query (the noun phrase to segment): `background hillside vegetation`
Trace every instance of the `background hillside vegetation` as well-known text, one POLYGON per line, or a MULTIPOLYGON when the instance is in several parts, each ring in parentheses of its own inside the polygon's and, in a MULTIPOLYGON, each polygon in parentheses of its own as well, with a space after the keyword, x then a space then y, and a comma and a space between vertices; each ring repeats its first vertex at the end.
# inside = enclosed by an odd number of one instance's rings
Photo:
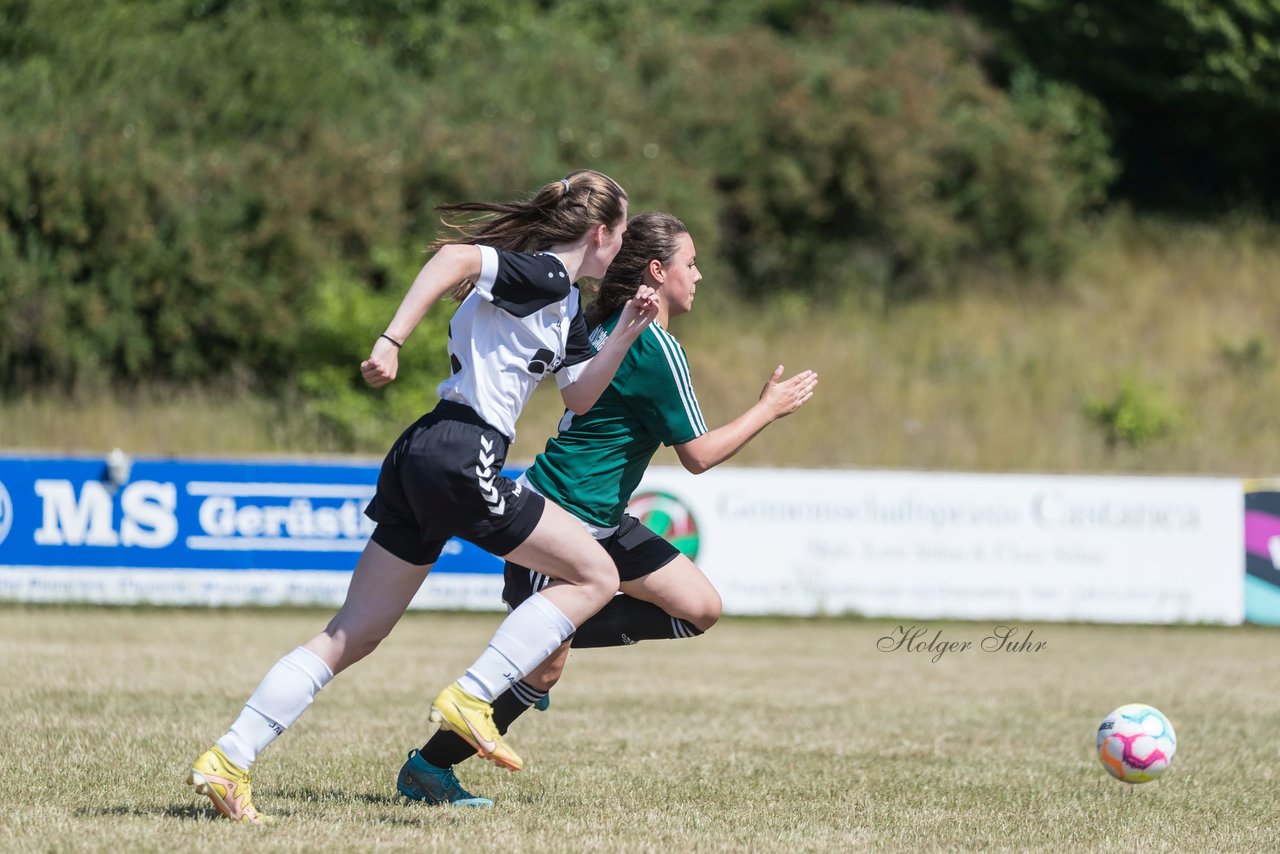
MULTIPOLYGON (((377 453, 426 405, 444 372, 445 309, 434 311, 405 348, 400 381, 378 393, 361 387, 356 367, 426 256, 442 202, 508 198, 584 165, 616 175, 630 191, 633 210, 670 209, 692 227, 705 277, 695 312, 674 328, 691 354, 704 410, 718 422, 745 408, 775 363, 819 369, 824 382, 812 406, 745 452, 743 464, 933 468, 1254 472, 1275 467, 1275 334, 1280 313, 1274 214, 1279 190, 1266 137, 1237 132, 1279 127, 1277 12, 1270 3, 1163 0, 1142 27, 1101 3, 921 4, 582 0, 290 2, 0 0, 0 417, 0 447, 96 452, 118 445, 139 454, 377 453)), ((555 393, 540 393, 522 425, 515 456, 530 458, 558 417, 555 393)))

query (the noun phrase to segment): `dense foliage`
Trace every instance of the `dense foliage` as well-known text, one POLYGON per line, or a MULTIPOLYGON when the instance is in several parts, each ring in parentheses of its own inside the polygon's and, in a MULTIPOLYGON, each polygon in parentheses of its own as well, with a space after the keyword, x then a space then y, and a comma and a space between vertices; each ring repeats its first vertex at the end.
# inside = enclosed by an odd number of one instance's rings
POLYGON ((1274 154, 1280 135, 1280 3, 1275 0, 1155 0, 1143 3, 1118 3, 1111 0, 956 0, 931 0, 922 6, 969 11, 1001 37, 1000 59, 1008 66, 1034 66, 1044 75, 1076 85, 1105 104, 1117 152, 1124 166, 1115 191, 1142 206, 1184 211, 1196 215, 1243 205, 1277 211, 1280 207, 1280 164, 1274 154))
MULTIPOLYGON (((1088 213, 1102 204, 1115 173, 1101 91, 1087 96, 1052 64, 1009 59, 1016 51, 970 17, 943 10, 791 0, 657 0, 353 0, 0 0, 0 391, 86 381, 202 380, 243 374, 269 390, 286 381, 302 387, 315 411, 349 434, 379 412, 417 407, 444 370, 442 352, 412 351, 420 380, 374 402, 359 395, 354 368, 421 262, 442 202, 511 197, 580 166, 607 170, 629 188, 633 210, 669 209, 691 224, 707 270, 746 296, 783 289, 893 301, 950 288, 985 269, 1050 279, 1071 262, 1088 213)), ((1229 97, 1267 109, 1276 89, 1249 74, 1229 97)), ((1033 12, 1062 4, 1019 4, 1033 12)), ((1168 10, 1195 4, 1165 0, 1168 10)))

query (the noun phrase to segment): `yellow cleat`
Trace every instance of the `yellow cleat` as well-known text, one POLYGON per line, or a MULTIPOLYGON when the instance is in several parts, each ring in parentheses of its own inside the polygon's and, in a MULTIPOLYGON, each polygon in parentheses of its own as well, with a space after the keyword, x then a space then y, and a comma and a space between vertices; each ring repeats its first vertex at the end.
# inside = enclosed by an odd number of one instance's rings
POLYGON ((464 692, 457 684, 453 683, 442 691, 433 702, 430 714, 430 720, 455 733, 477 750, 478 755, 512 771, 522 770, 523 763, 519 756, 505 744, 493 721, 493 711, 491 705, 464 692))
POLYGON ((243 823, 261 824, 268 823, 270 819, 258 813, 251 802, 251 789, 249 772, 241 769, 230 761, 218 747, 214 746, 200 756, 193 764, 189 771, 186 782, 195 787, 195 793, 209 797, 215 807, 230 820, 243 823))

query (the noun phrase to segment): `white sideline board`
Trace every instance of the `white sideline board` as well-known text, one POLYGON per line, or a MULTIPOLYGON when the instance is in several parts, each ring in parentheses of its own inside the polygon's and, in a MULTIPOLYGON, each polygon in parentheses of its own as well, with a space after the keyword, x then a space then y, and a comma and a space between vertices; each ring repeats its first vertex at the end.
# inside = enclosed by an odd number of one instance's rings
POLYGON ((1244 615, 1242 482, 1233 479, 1205 478, 963 474, 859 471, 718 469, 696 477, 677 467, 654 467, 640 489, 667 493, 691 513, 698 543, 696 562, 722 594, 726 614, 855 615, 922 618, 995 619, 1105 622, 1240 624, 1244 615))

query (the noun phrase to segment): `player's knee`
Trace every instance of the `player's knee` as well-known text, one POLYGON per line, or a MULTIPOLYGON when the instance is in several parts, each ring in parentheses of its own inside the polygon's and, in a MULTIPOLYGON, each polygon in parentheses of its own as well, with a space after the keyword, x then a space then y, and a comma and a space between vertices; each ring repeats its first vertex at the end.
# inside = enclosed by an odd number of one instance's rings
POLYGON ((582 568, 580 586, 600 600, 602 605, 607 602, 618 591, 620 582, 616 566, 604 551, 600 549, 600 554, 596 556, 582 568))
POLYGON ((713 590, 697 602, 689 615, 685 619, 700 631, 705 632, 714 626, 718 621, 722 613, 722 601, 718 593, 713 590))
POLYGON ((700 634, 705 632, 715 625, 721 615, 721 601, 719 595, 713 592, 710 595, 677 603, 669 603, 663 606, 667 613, 685 623, 694 629, 700 634))

